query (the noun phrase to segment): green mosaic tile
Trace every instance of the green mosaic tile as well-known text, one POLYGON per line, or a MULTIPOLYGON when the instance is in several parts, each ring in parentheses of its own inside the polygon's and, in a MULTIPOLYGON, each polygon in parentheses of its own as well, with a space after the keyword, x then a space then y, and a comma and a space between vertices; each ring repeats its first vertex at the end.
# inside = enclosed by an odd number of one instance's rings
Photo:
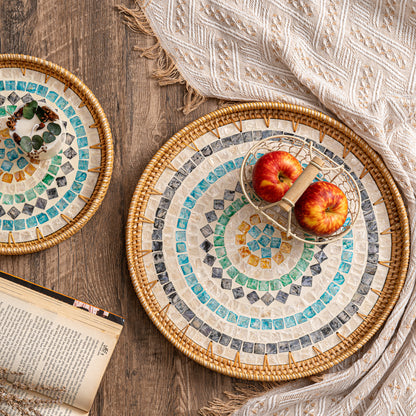
POLYGON ((259 281, 259 284, 258 289, 261 291, 268 291, 269 289, 269 281, 259 281))
POLYGON ((214 236, 214 246, 224 246, 224 237, 218 236, 214 236))
POLYGON ((224 210, 224 214, 231 217, 232 216, 237 212, 236 208, 235 208, 231 205, 224 210))
POLYGON ((302 272, 298 269, 296 267, 290 271, 289 274, 290 277, 293 281, 297 279, 301 276, 302 276, 302 272))
POLYGON ((29 189, 29 190, 25 192, 26 197, 29 201, 34 199, 35 197, 36 199, 36 194, 34 190, 33 189, 29 189))
POLYGON ((275 279, 271 281, 270 282, 270 290, 278 290, 282 288, 282 284, 280 280, 279 279, 275 279))
POLYGON ((292 280, 288 274, 286 274, 282 276, 281 275, 280 280, 283 286, 286 286, 292 283, 292 280))
POLYGON ((247 288, 248 288, 252 289, 257 290, 258 286, 258 281, 255 279, 249 278, 247 284, 247 288))
POLYGON ((3 117, 7 115, 5 114, 7 114, 5 109, 4 107, 0 107, 0 117, 3 117))
POLYGON ((232 205, 236 210, 237 211, 241 209, 241 208, 245 206, 244 202, 240 199, 238 199, 232 203, 232 205))
POLYGON ((296 266, 297 268, 303 272, 306 270, 309 264, 309 262, 308 262, 302 258, 298 261, 298 262, 296 266))
POLYGON ((241 198, 241 199, 244 204, 244 205, 248 204, 248 200, 245 196, 244 194, 241 198))
POLYGON ((230 218, 223 214, 223 216, 222 214, 218 221, 219 223, 225 226, 226 225, 227 225, 230 220, 230 218))
MULTIPOLYGON (((51 164, 60 165, 61 165, 62 161, 62 156, 56 155, 51 159, 51 164)), ((61 150, 60 154, 62 152, 61 150)))
POLYGON ((49 172, 55 175, 56 175, 59 169, 59 167, 55 165, 50 165, 48 171, 49 172))
POLYGON ((25 202, 25 196, 22 194, 15 194, 15 203, 20 203, 25 202))
POLYGON ((10 105, 6 106, 6 112, 10 113, 8 114, 13 114, 15 111, 17 107, 18 106, 13 105, 10 105))
POLYGON ((224 257, 220 259, 219 262, 223 269, 229 268, 228 267, 232 264, 230 260, 229 261, 228 257, 224 257))
POLYGON ((219 247, 221 248, 216 248, 216 251, 215 249, 218 258, 222 258, 223 257, 227 254, 226 251, 225 247, 219 247))
POLYGON ((49 185, 53 182, 54 178, 52 175, 48 174, 46 174, 44 178, 42 180, 45 184, 49 185))
POLYGON ((312 260, 314 252, 313 250, 305 249, 302 254, 302 259, 308 260, 308 261, 312 260))
POLYGON ((217 224, 215 228, 215 234, 222 236, 224 235, 225 231, 225 227, 223 225, 219 224, 217 224))
POLYGON ((40 183, 38 184, 34 187, 34 188, 38 194, 39 195, 40 195, 44 192, 45 192, 47 188, 44 184, 40 183))
POLYGON ((14 195, 4 194, 2 203, 9 205, 13 204, 14 199, 13 196, 14 195))
POLYGON ((243 286, 245 285, 248 279, 248 277, 242 273, 241 273, 237 276, 236 280, 236 284, 237 283, 243 286))
POLYGON ((238 275, 239 271, 233 266, 231 266, 231 267, 227 269, 227 274, 232 278, 234 278, 238 275))

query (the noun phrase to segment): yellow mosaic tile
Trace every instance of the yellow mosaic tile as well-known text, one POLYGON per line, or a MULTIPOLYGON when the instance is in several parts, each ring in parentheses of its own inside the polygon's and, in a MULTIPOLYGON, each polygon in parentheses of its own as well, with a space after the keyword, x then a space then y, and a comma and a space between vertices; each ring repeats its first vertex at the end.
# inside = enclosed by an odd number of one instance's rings
POLYGON ((0 130, 0 134, 1 138, 8 139, 6 138, 10 138, 9 129, 7 128, 0 130))
POLYGON ((282 242, 280 249, 280 252, 285 253, 290 253, 292 249, 292 245, 286 242, 282 242))
POLYGON ((3 178, 2 176, 2 181, 7 183, 11 183, 13 179, 13 175, 9 173, 4 173, 3 178))
POLYGON ((262 258, 260 261, 260 267, 264 269, 271 269, 271 259, 269 258, 262 258))
POLYGON ((248 263, 253 266, 257 266, 259 264, 260 258, 257 256, 252 254, 252 256, 251 254, 248 260, 248 263))
POLYGON ((238 228, 239 230, 240 231, 245 234, 246 233, 250 230, 251 227, 247 222, 243 221, 238 228))
POLYGON ((24 168, 24 169, 26 173, 30 176, 34 175, 33 174, 36 170, 36 169, 33 165, 29 164, 24 168))
POLYGON ((17 182, 25 180, 25 173, 22 171, 18 171, 14 173, 15 178, 17 182))
POLYGON ((244 234, 238 234, 235 239, 236 243, 237 244, 242 245, 246 244, 246 235, 244 234))
POLYGON ((261 221, 260 216, 257 214, 253 214, 255 215, 250 216, 250 223, 253 225, 259 224, 261 221))
POLYGON ((284 258, 283 254, 280 251, 273 256, 273 260, 279 265, 284 262, 284 258))
POLYGON ((243 258, 246 257, 251 254, 250 249, 249 251, 248 247, 244 246, 242 248, 241 246, 238 250, 240 254, 243 258))

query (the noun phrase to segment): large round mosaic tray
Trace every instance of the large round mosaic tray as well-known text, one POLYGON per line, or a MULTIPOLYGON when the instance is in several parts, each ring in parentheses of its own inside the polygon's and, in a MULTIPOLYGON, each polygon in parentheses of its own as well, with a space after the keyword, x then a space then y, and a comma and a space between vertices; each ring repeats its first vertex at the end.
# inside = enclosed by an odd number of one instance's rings
POLYGON ((378 155, 350 130, 338 122, 320 113, 296 106, 274 103, 252 103, 238 105, 213 112, 192 123, 171 138, 152 159, 139 181, 131 203, 127 227, 127 252, 130 271, 135 290, 147 313, 161 332, 186 355, 207 367, 225 374, 246 379, 267 380, 287 380, 319 373, 346 358, 366 343, 382 324, 395 304, 405 279, 409 253, 409 232, 406 211, 395 183, 378 155), (239 181, 239 172, 244 156, 256 141, 277 134, 288 134, 304 138, 351 173, 358 185, 361 196, 360 214, 350 232, 339 240, 329 244, 314 245, 291 239, 269 223, 245 200, 239 181))
POLYGON ((48 248, 68 238, 81 228, 94 214, 105 195, 111 177, 113 158, 113 152, 110 128, 102 108, 90 90, 77 78, 66 70, 52 63, 34 57, 7 54, 0 56, 0 254, 24 254, 48 248), (17 144, 6 124, 7 120, 15 111, 33 100, 57 113, 63 129, 62 146, 59 152, 52 157, 45 160, 34 160, 17 144))

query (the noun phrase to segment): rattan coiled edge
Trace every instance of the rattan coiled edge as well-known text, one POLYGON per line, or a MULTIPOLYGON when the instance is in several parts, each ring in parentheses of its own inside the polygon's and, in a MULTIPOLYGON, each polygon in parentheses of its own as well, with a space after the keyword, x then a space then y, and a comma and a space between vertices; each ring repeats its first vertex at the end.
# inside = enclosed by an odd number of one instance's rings
POLYGON ((60 81, 77 94, 83 104, 87 107, 93 118, 98 131, 101 147, 101 162, 99 176, 93 192, 85 206, 71 222, 52 234, 39 239, 25 242, 18 242, 0 243, 0 254, 11 255, 16 255, 27 254, 49 248, 69 238, 83 227, 95 213, 100 205, 107 191, 111 178, 113 166, 113 149, 112 136, 109 124, 103 109, 94 95, 84 83, 74 75, 60 66, 45 60, 35 57, 17 54, 2 54, 0 57, 0 68, 20 68, 23 72, 26 70, 34 70, 43 73, 60 81))
POLYGON ((200 118, 186 126, 166 142, 147 165, 138 183, 131 201, 126 229, 126 245, 128 264, 133 285, 140 302, 155 325, 171 343, 190 358, 210 369, 229 376, 252 380, 271 381, 287 380, 309 376, 320 373, 337 364, 353 354, 371 338, 384 322, 396 303, 405 280, 408 266, 410 247, 409 227, 406 210, 399 191, 390 173, 378 155, 360 138, 351 130, 337 121, 317 111, 289 104, 266 102, 240 104, 214 111, 200 118), (347 152, 351 151, 366 167, 376 182, 383 196, 392 229, 392 250, 391 261, 385 285, 372 311, 355 331, 333 348, 312 358, 296 363, 289 361, 286 365, 269 366, 266 359, 264 365, 246 365, 214 355, 215 351, 203 348, 192 341, 183 334, 183 328, 179 328, 169 319, 162 306, 156 301, 148 282, 142 258, 138 253, 141 249, 141 234, 142 220, 153 185, 170 161, 186 146, 205 133, 232 122, 238 127, 240 120, 264 118, 266 122, 272 118, 291 120, 294 126, 304 124, 320 130, 322 134, 329 135, 344 145, 347 152))

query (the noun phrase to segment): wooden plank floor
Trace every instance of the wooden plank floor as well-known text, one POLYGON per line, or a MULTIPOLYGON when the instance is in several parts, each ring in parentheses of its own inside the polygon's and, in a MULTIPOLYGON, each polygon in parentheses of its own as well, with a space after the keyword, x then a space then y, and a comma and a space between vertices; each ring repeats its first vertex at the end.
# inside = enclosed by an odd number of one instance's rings
MULTIPOLYGON (((108 193, 102 205, 91 221, 73 237, 57 246, 36 254, 14 257, 0 257, 0 269, 123 315, 127 322, 93 406, 90 416, 125 415, 196 415, 199 408, 226 390, 230 390, 235 380, 217 374, 191 361, 173 347, 154 327, 136 298, 128 272, 124 245, 125 226, 130 200, 141 173, 152 156, 169 137, 194 119, 216 108, 216 102, 212 99, 187 117, 176 109, 182 105, 182 89, 178 85, 161 88, 151 78, 152 62, 141 58, 132 48, 136 45, 144 46, 153 44, 153 39, 130 32, 123 24, 114 6, 122 0, 69 0, 63 1, 33 0, 1 1, 0 22, 0 52, 29 54, 49 60, 62 66, 78 76, 95 94, 105 111, 112 128, 115 150, 114 172, 108 193)), ((132 0, 123 0, 125 4, 133 6, 132 0)))

